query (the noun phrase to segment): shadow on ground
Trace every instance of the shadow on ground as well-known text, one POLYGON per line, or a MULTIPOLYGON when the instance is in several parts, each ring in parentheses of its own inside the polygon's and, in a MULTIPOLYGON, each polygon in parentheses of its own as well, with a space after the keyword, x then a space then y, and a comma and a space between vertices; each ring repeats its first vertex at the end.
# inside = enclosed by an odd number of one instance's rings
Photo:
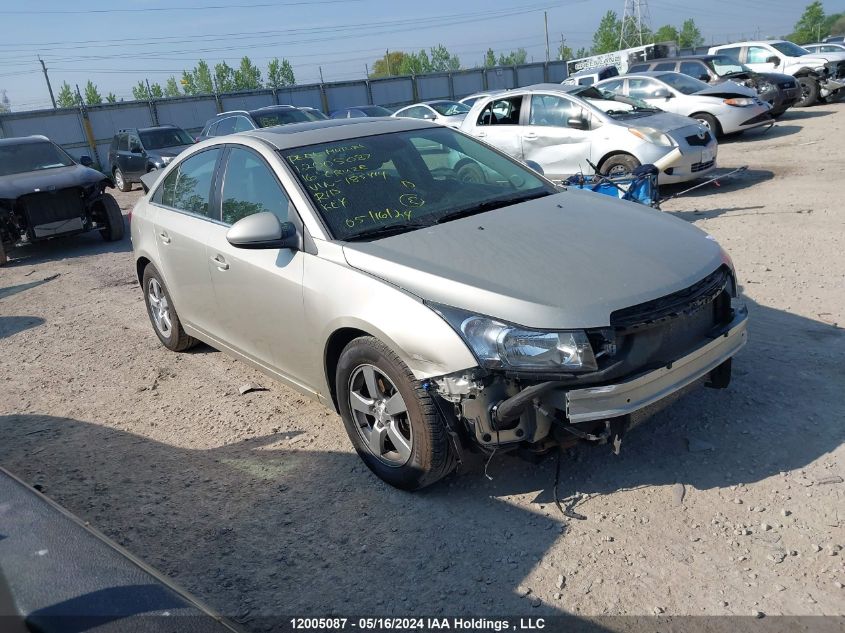
POLYGON ((129 252, 132 248, 131 242, 129 238, 129 227, 124 218, 125 230, 125 236, 122 240, 111 242, 104 241, 98 230, 65 237, 60 237, 16 247, 9 251, 9 262, 4 266, 31 265, 79 257, 97 255, 116 252, 129 252))
MULTIPOLYGON (((536 465, 504 455, 492 458, 486 479, 479 463, 468 464, 459 474, 421 493, 409 494, 389 488, 369 473, 353 453, 311 450, 297 433, 281 433, 206 450, 185 449, 89 421, 44 415, 17 414, 0 417, 0 462, 173 578, 217 610, 254 630, 268 629, 266 615, 327 613, 390 614, 554 615, 562 612, 547 604, 534 608, 515 589, 559 539, 565 543, 567 521, 549 504, 555 472, 554 458, 536 465), (524 500, 517 506, 509 498, 516 494, 524 500)), ((810 464, 845 440, 844 366, 845 336, 841 328, 751 303, 750 344, 734 362, 734 383, 725 391, 702 390, 688 396, 625 437, 619 457, 606 446, 580 448, 561 463, 561 496, 577 491, 607 496, 622 490, 679 483, 701 490, 759 481, 810 464)), ((579 510, 591 521, 589 503, 579 510)))
POLYGON ((697 198, 710 196, 715 193, 736 191, 752 187, 772 179, 774 175, 773 171, 762 169, 748 169, 733 175, 727 175, 741 166, 740 165, 718 168, 701 181, 697 181, 668 185, 661 185, 660 194, 664 198, 677 195, 686 198, 697 198), (704 185, 691 191, 683 193, 688 189, 696 186, 712 178, 719 178, 716 182, 704 185))

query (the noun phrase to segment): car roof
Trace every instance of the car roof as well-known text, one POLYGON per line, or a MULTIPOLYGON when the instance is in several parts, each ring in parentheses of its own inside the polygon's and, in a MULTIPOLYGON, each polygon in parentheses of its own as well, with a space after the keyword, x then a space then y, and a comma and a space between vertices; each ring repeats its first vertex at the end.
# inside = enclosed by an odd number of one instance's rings
POLYGON ((144 132, 156 130, 161 129, 173 129, 177 127, 173 124, 160 124, 162 125, 153 126, 138 128, 129 128, 118 131, 121 132, 127 132, 135 130, 139 132, 144 132))
POLYGON ((4 146, 28 144, 47 142, 53 143, 49 138, 43 135, 30 135, 32 136, 19 137, 0 138, 0 146, 4 146))
POLYGON ((766 44, 770 44, 781 43, 786 42, 786 40, 777 39, 773 40, 755 40, 731 43, 732 44, 722 44, 710 47, 711 49, 722 48, 735 47, 739 47, 751 45, 766 44))
POLYGON ((724 55, 716 54, 704 54, 700 55, 689 55, 667 58, 658 58, 645 61, 639 61, 630 65, 633 66, 643 64, 651 64, 668 62, 697 60, 698 61, 708 61, 717 58, 724 57, 724 55))
POLYGON ((442 129, 444 127, 424 120, 390 117, 365 117, 367 118, 330 119, 304 123, 296 123, 248 131, 218 138, 223 142, 237 136, 245 136, 258 138, 281 150, 321 143, 325 143, 381 134, 421 129, 442 129))
MULTIPOLYGON (((654 77, 655 78, 669 74, 674 75, 682 75, 687 78, 689 76, 673 71, 637 71, 639 72, 627 73, 623 77, 640 76, 654 77)), ((612 79, 618 79, 615 77, 602 81, 608 81, 612 79)))
POLYGON ((587 86, 579 85, 564 85, 556 83, 538 83, 515 89, 509 92, 544 90, 549 90, 569 93, 578 90, 582 90, 587 86))

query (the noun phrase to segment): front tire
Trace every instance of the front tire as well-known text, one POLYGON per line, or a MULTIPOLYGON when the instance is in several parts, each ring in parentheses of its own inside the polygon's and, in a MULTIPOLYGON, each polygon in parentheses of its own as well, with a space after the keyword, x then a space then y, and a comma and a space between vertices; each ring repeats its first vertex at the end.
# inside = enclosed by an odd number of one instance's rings
POLYGON ((185 333, 168 291, 160 274, 152 264, 148 264, 144 270, 142 281, 142 285, 146 307, 154 330, 160 341, 167 349, 177 352, 184 351, 196 345, 198 341, 185 333))
POLYGON ((132 187, 130 182, 126 178, 122 171, 119 167, 115 167, 113 174, 116 188, 122 192, 126 192, 130 191, 132 187))
POLYGON ((376 338, 367 336, 352 340, 342 352, 336 370, 336 387, 339 410, 348 435, 358 454, 372 472, 390 485, 405 490, 416 490, 432 484, 449 474, 455 467, 456 461, 445 424, 432 397, 422 386, 398 355, 376 338))
POLYGON ((101 203, 102 203, 105 226, 101 231, 101 235, 105 241, 118 241, 123 239, 125 232, 123 216, 120 208, 114 197, 104 192, 101 203))
POLYGON ((818 81, 810 77, 800 77, 798 79, 799 87, 801 88, 802 98, 796 103, 796 107, 808 107, 818 102, 820 89, 818 81))
POLYGON ((615 154, 605 160, 600 169, 600 173, 605 176, 612 177, 619 177, 631 175, 634 169, 641 165, 640 161, 633 156, 626 154, 615 154))
POLYGON ((697 113, 689 116, 696 120, 707 128, 715 138, 723 137, 723 132, 717 119, 713 116, 707 113, 697 113))

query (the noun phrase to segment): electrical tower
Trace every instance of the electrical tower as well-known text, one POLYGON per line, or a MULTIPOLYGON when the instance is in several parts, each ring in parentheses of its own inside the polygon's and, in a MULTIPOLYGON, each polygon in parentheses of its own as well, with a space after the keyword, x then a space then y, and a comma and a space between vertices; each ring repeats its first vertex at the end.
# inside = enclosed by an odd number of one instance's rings
POLYGON ((648 6, 648 0, 625 0, 624 8, 621 26, 619 48, 623 49, 641 46, 649 43, 650 25, 650 14, 648 6))

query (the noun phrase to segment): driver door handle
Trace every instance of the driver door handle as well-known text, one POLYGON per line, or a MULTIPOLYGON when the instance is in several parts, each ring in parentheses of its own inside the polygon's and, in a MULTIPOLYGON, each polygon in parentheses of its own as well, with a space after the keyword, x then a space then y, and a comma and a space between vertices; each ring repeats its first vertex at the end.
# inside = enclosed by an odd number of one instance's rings
POLYGON ((537 134, 533 132, 529 132, 524 134, 524 138, 526 139, 533 140, 537 138, 537 134))
POLYGON ((486 132, 481 131, 477 131, 475 135, 480 138, 486 136, 486 132))
POLYGON ((229 270, 229 265, 222 256, 218 254, 218 255, 210 258, 212 263, 213 263, 217 266, 219 270, 229 270))
POLYGON ((171 238, 169 236, 166 232, 160 232, 159 236, 163 244, 168 244, 171 242, 171 238))

